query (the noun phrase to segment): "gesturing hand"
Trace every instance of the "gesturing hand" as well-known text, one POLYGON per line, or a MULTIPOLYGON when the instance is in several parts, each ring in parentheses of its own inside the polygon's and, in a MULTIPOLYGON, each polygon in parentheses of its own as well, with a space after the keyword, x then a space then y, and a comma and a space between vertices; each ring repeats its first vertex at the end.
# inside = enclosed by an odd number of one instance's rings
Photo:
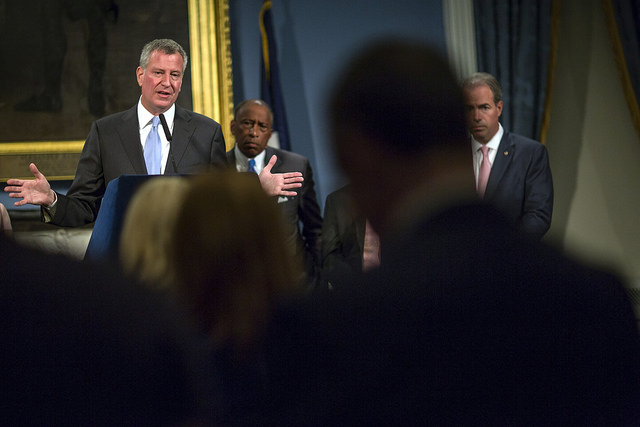
POLYGON ((266 194, 270 196, 296 196, 297 192, 289 190, 301 187, 304 180, 301 172, 271 173, 271 171, 277 160, 277 156, 273 155, 267 165, 263 169, 259 175, 259 179, 262 187, 266 194))
POLYGON ((44 206, 50 206, 55 200, 55 195, 46 178, 37 168, 32 162, 29 166, 31 172, 35 178, 34 180, 9 179, 5 188, 5 192, 8 192, 10 198, 22 198, 14 203, 15 206, 22 206, 26 204, 30 204, 44 206))

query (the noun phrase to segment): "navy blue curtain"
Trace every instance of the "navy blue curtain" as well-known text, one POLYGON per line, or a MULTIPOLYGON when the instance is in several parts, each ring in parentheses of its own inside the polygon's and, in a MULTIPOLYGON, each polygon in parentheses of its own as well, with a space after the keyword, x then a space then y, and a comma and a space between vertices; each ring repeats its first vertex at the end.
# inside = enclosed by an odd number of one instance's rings
POLYGON ((558 8, 553 6, 553 0, 474 0, 474 15, 475 19, 478 71, 487 72, 495 76, 503 87, 503 110, 501 120, 503 127, 508 130, 544 142, 550 89, 555 51, 555 38, 558 8))
POLYGON ((612 41, 614 53, 622 81, 623 88, 635 128, 640 135, 640 108, 638 102, 640 98, 640 0, 602 0, 603 7, 612 41))
POLYGON ((260 15, 261 47, 262 58, 261 65, 261 97, 272 108, 274 115, 273 129, 277 134, 280 148, 287 150, 291 149, 289 138, 288 127, 280 83, 275 36, 273 29, 273 22, 271 9, 272 5, 271 0, 265 0, 260 15))

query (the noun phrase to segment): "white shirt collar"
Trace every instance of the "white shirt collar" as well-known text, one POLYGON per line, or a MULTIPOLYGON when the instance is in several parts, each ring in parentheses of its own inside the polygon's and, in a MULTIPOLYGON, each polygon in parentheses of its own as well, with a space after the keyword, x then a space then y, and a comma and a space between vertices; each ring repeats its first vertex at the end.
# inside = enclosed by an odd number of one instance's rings
MULTIPOLYGON (((140 141, 142 149, 144 150, 144 145, 147 137, 151 129, 151 125, 154 115, 151 113, 143 106, 140 97, 137 107, 137 113, 138 117, 140 141)), ((162 148, 161 173, 165 172, 166 167, 169 156, 170 144, 167 139, 164 131, 159 131, 159 135, 162 143, 162 148)), ((164 114, 163 112, 170 133, 173 134, 175 111, 175 103, 164 114)))
MULTIPOLYGON (((138 119, 140 130, 150 125, 154 115, 151 113, 143 106, 140 97, 137 108, 138 119)), ((175 103, 164 114, 167 125, 171 132, 173 132, 174 119, 175 115, 175 103)))
MULTIPOLYGON (((237 142, 234 146, 234 151, 236 159, 236 169, 240 172, 244 172, 248 171, 248 162, 249 158, 242 153, 238 147, 237 142)), ((258 174, 261 172, 265 165, 266 149, 261 152, 261 153, 254 157, 256 163, 255 168, 258 174)))
MULTIPOLYGON (((504 129, 499 122, 499 126, 498 130, 488 143, 484 144, 487 146, 494 152, 498 150, 501 139, 504 133, 504 129)), ((471 136, 472 143, 472 147, 474 154, 481 148, 482 144, 477 141, 471 136)))

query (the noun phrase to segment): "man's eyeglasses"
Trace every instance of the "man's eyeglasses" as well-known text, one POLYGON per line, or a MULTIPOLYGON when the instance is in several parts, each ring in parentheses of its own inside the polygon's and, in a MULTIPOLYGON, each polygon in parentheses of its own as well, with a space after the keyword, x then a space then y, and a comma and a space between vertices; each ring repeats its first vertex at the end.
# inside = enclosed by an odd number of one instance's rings
MULTIPOLYGON (((256 122, 254 121, 248 120, 244 120, 240 122, 241 127, 247 130, 252 130, 256 124, 256 122)), ((261 123, 257 123, 258 127, 258 129, 261 133, 265 133, 269 131, 270 127, 265 124, 261 123)))

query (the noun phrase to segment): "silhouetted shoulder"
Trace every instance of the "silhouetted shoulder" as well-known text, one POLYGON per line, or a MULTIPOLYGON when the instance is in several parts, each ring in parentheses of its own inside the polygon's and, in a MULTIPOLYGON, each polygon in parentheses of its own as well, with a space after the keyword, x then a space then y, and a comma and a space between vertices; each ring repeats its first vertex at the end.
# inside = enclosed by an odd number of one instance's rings
POLYGON ((205 351, 179 311, 165 304, 159 295, 126 281, 113 271, 26 249, 0 238, 0 255, 6 264, 0 289, 0 308, 3 314, 3 342, 11 343, 3 357, 10 367, 5 378, 3 405, 3 420, 14 419, 25 425, 145 425, 178 424, 201 416, 200 399, 205 399, 204 385, 197 380, 208 376, 204 361, 205 351))

